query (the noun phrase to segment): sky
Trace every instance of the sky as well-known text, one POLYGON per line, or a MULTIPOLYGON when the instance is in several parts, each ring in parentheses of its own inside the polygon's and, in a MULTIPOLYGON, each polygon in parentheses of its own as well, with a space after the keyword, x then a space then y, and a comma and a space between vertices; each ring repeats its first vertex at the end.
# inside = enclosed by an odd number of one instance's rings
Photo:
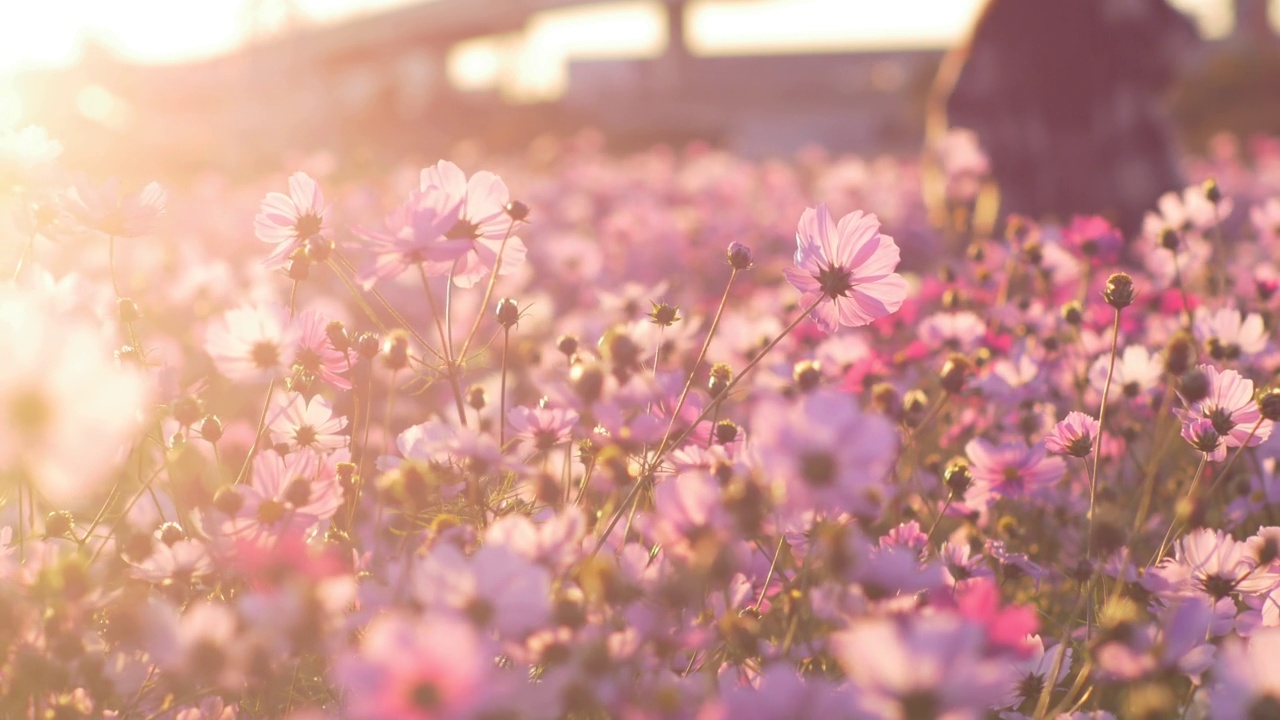
MULTIPOLYGON (((344 18, 423 0, 0 0, 0 78, 20 68, 74 62, 85 40, 99 43, 128 60, 151 63, 175 63, 225 53, 252 36, 265 36, 291 25, 340 22, 344 18)), ((698 54, 848 49, 858 47, 948 46, 962 37, 983 0, 694 0, 689 21, 689 46, 698 54)), ((563 78, 566 59, 573 57, 641 57, 659 54, 663 46, 662 14, 654 0, 621 0, 536 16, 524 36, 482 39, 457 50, 449 73, 457 83, 481 86, 501 75, 533 92, 553 92, 563 78)), ((1196 13, 1210 34, 1223 32, 1228 0, 1173 0, 1174 4, 1196 13)))

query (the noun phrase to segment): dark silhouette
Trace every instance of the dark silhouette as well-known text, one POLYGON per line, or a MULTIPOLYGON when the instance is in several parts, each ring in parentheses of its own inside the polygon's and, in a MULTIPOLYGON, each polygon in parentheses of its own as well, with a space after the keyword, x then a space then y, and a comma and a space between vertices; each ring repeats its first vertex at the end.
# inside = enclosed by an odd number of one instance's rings
POLYGON ((946 59, 938 81, 936 110, 945 96, 946 125, 973 129, 988 154, 1001 197, 1001 213, 1065 220, 1078 213, 1107 215, 1130 236, 1140 227, 1142 217, 1162 193, 1183 185, 1163 96, 1175 80, 1181 60, 1192 52, 1198 35, 1190 21, 1162 0, 991 0, 976 24, 969 42, 946 59))

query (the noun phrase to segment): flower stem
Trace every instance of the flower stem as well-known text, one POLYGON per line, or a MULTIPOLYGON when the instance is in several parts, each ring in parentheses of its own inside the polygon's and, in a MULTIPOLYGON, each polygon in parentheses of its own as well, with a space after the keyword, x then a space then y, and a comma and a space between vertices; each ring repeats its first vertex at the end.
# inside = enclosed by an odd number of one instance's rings
POLYGON ((1113 379, 1118 343, 1120 320, 1120 309, 1116 308, 1112 333, 1108 371, 1103 391, 1098 417, 1098 427, 1097 436, 1094 441, 1092 466, 1089 473, 1090 495, 1089 509, 1087 518, 1088 522, 1086 541, 1086 558, 1091 558, 1092 554, 1093 530, 1094 521, 1098 470, 1108 398, 1113 379))

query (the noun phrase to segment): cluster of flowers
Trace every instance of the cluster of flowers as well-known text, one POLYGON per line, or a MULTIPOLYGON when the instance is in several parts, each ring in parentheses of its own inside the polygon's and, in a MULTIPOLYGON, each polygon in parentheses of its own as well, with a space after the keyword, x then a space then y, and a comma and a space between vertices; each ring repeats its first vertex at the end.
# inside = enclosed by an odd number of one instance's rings
POLYGON ((447 163, 361 185, 302 171, 241 192, 210 179, 173 198, 154 184, 134 195, 63 175, 56 142, 31 129, 0 137, 3 188, 21 258, 0 292, 0 343, 9 359, 0 380, 0 717, 200 720, 352 718, 939 718, 1276 717, 1280 706, 1280 478, 1280 390, 1268 388, 1280 358, 1269 332, 1280 304, 1280 185, 1268 186, 1280 154, 1262 147, 1252 174, 1231 157, 1216 159, 1214 182, 1163 198, 1140 237, 1126 239, 1097 216, 1050 226, 1010 217, 1000 238, 951 227, 951 249, 924 232, 912 166, 803 156, 793 164, 749 162, 700 148, 611 160, 586 143, 504 172, 526 201, 514 200, 503 178, 447 163), (861 207, 877 207, 913 255, 937 259, 899 275, 899 244, 861 207))

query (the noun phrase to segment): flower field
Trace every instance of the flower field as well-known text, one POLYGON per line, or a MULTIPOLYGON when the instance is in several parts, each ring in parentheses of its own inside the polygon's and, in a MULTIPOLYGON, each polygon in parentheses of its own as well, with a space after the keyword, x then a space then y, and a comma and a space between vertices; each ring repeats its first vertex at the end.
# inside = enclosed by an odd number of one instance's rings
POLYGON ((930 223, 916 160, 835 158, 813 151, 788 160, 751 161, 701 146, 610 156, 585 136, 519 159, 475 154, 358 177, 322 157, 246 182, 215 176, 142 184, 87 178, 61 163, 58 141, 31 127, 0 135, 5 272, 0 294, 0 718, 177 720, 513 718, 759 720, 791 718, 1280 718, 1280 436, 1280 344, 1273 338, 1280 302, 1280 146, 1264 140, 1185 161, 1196 184, 1162 198, 1133 238, 1098 217, 983 221, 982 157, 946 164, 944 228, 930 223))

